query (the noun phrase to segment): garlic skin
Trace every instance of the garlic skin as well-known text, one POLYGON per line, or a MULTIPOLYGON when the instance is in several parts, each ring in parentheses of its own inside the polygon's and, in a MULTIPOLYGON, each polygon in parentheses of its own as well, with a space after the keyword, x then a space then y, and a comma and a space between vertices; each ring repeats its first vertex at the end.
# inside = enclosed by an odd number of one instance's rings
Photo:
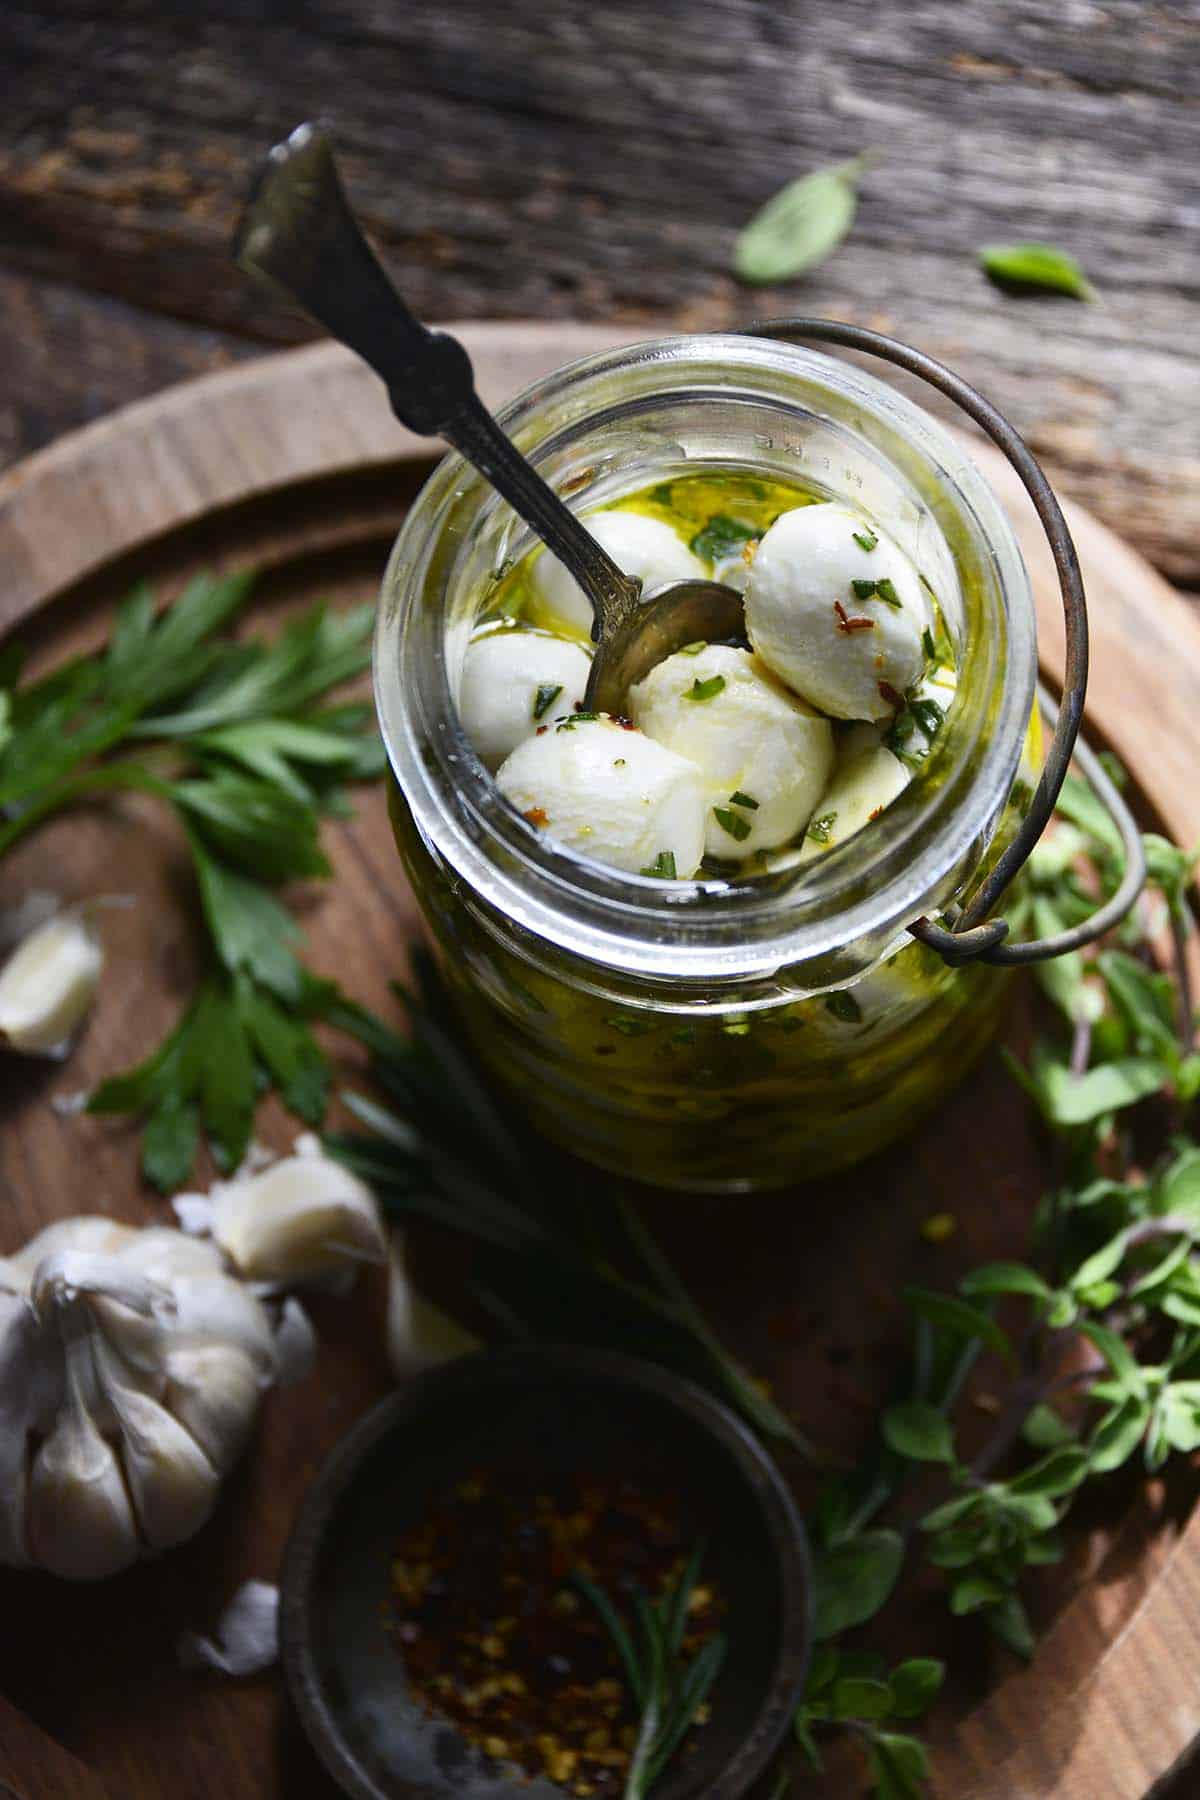
POLYGON ((0 1042, 25 1055, 60 1055, 89 1013, 104 965, 103 947, 87 909, 70 907, 29 932, 0 969, 0 1042))
POLYGON ((212 1237, 244 1277, 250 1280, 294 1284, 355 1268, 359 1263, 382 1263, 387 1252, 379 1205, 370 1189, 342 1165, 322 1154, 286 1157, 246 1180, 224 1184, 213 1190, 212 1237))

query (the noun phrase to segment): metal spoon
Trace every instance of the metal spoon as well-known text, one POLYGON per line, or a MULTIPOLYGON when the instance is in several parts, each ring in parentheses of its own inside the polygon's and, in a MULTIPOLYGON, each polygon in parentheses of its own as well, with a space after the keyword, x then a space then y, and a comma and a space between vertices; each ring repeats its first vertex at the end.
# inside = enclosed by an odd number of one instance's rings
POLYGON ((234 258, 242 268, 282 289, 383 379, 393 412, 413 433, 445 439, 483 475, 567 568, 593 603, 596 650, 584 699, 588 709, 621 715, 629 688, 665 657, 689 643, 744 635, 742 598, 728 586, 705 580, 671 584, 643 600, 639 581, 626 576, 502 431, 479 398, 468 353, 458 339, 422 326, 395 290, 366 242, 347 200, 325 132, 307 122, 269 152, 234 236, 234 258))

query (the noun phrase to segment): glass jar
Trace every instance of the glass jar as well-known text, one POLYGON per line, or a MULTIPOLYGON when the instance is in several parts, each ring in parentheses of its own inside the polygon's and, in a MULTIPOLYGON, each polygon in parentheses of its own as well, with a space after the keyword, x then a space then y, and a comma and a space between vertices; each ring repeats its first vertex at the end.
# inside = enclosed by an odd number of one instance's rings
POLYGON ((856 1161, 914 1125, 964 1072, 995 1031, 1004 972, 979 963, 952 969, 906 933, 907 924, 968 895, 1027 802, 1036 670, 1035 620, 1028 579, 1010 527, 982 476, 949 434, 911 402, 855 366, 802 347, 742 335, 673 337, 591 357, 560 370, 526 391, 500 415, 503 426, 546 477, 580 511, 697 468, 761 472, 861 506, 904 546, 936 594, 958 655, 959 694, 920 774, 868 829, 800 869, 752 879, 664 883, 618 872, 556 848, 504 802, 460 727, 454 701, 465 648, 498 571, 531 546, 530 531, 456 454, 439 464, 403 525, 384 578, 375 663, 377 706, 394 777, 392 814, 398 848, 472 1042, 519 1114, 566 1148, 623 1174, 686 1190, 737 1191, 790 1183, 856 1161))

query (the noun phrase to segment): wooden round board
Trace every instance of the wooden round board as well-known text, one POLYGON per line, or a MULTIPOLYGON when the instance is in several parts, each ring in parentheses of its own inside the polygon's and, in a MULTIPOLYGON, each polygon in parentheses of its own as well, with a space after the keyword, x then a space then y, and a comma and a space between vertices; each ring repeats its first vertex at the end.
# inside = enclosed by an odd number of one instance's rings
MULTIPOLYGON (((394 423, 376 380, 337 347, 317 345, 186 384, 66 439, 0 479, 0 637, 16 632, 40 664, 101 642, 115 600, 142 575, 169 597, 197 567, 259 567, 256 621, 321 595, 340 601, 373 593, 390 539, 430 464, 430 448, 394 423)), ((267 1401, 262 1429, 211 1523, 190 1546, 96 1589, 0 1570, 0 1793, 119 1800, 278 1800, 333 1792, 289 1719, 274 1678, 237 1683, 180 1672, 173 1645, 182 1628, 207 1627, 242 1578, 273 1577, 300 1494, 324 1453, 389 1382, 382 1342, 382 1281, 354 1305, 327 1299, 313 1308, 322 1344, 316 1377, 267 1401)), ((949 1287, 969 1262, 1021 1253, 1042 1180, 1037 1142, 1023 1099, 990 1055, 949 1104, 940 1127, 839 1182, 817 1183, 747 1206, 639 1195, 728 1337, 817 1437, 851 1451, 865 1430, 903 1324, 894 1294, 905 1279, 949 1287), (931 1210, 953 1210, 960 1226, 948 1245, 930 1246, 918 1227, 931 1210)), ((1144 1800, 1200 1738, 1200 1522, 1187 1469, 1174 1482, 1123 1487, 1104 1515, 1086 1516, 1080 1547, 1051 1599, 1036 1663, 1027 1672, 973 1644, 933 1729, 937 1793, 958 1800, 1144 1800)), ((163 1218, 163 1205, 138 1187, 134 1133, 107 1121, 60 1116, 49 1105, 141 1055, 175 1017, 195 967, 185 859, 158 812, 125 800, 51 825, 0 865, 0 907, 36 886, 73 898, 119 890, 139 903, 108 926, 109 969, 95 1019, 67 1065, 5 1062, 0 1100, 0 1254, 55 1217, 96 1209, 130 1220, 163 1218)), ((1200 619, 1144 562, 1087 514, 1069 512, 1088 581, 1094 651, 1089 721, 1132 771, 1149 814, 1180 843, 1200 841, 1200 619)), ((318 901, 298 900, 313 965, 381 1009, 418 926, 376 790, 329 836, 338 879, 318 901)), ((484 397, 496 404, 551 367, 619 339, 597 327, 465 325, 484 397)), ((1058 674, 1062 633, 1048 553, 1015 479, 988 445, 974 450, 1014 516, 1036 587, 1046 672, 1058 674)), ((944 1610, 936 1594, 916 1590, 902 1640, 911 1653, 931 1646, 944 1610)), ((836 1796, 861 1792, 861 1769, 835 1758, 819 1791, 836 1796)), ((284 1146, 295 1124, 268 1108, 261 1136, 284 1146)))

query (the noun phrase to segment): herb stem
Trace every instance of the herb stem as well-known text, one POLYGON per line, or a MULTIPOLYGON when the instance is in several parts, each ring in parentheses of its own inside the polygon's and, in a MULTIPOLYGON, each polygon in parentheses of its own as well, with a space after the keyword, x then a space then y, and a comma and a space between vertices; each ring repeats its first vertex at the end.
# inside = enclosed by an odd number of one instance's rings
POLYGON ((170 786, 146 768, 142 762, 118 762, 89 770, 60 783, 19 812, 0 829, 0 858, 19 841, 52 816, 104 791, 145 791, 170 802, 171 796, 170 786))

